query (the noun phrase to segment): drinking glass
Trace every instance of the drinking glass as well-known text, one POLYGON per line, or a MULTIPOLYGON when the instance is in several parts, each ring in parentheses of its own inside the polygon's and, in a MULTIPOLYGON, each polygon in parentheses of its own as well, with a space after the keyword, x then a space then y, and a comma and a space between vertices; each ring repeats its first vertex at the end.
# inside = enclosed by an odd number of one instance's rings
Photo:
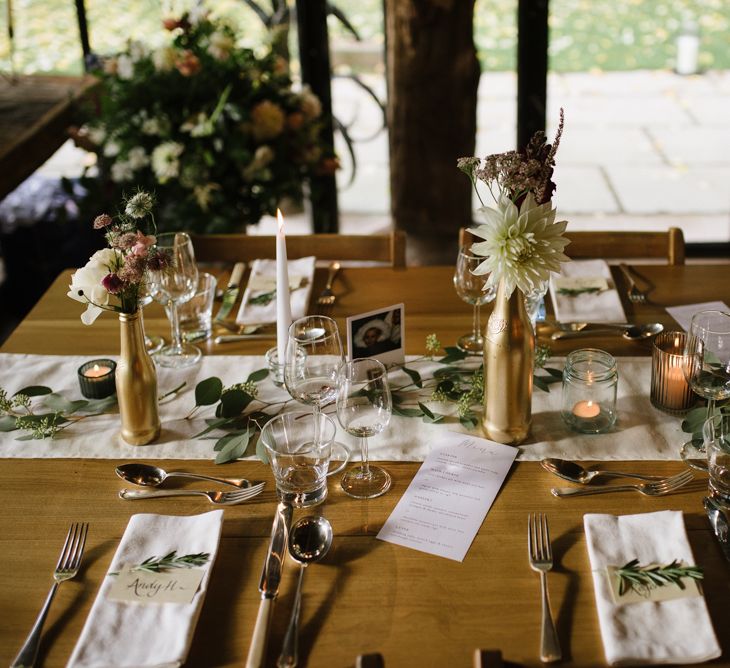
POLYGON ((157 238, 157 248, 169 258, 170 266, 162 270, 150 272, 151 289, 156 299, 164 303, 169 313, 171 322, 171 344, 162 348, 155 356, 156 363, 164 367, 184 368, 195 364, 200 360, 202 354, 199 348, 182 341, 179 324, 178 305, 191 299, 196 293, 198 282, 198 270, 195 260, 192 243, 187 233, 181 232, 159 234, 157 238))
POLYGON ((465 302, 473 305, 473 328, 472 333, 460 337, 457 342, 458 348, 471 354, 481 354, 483 350, 484 339, 481 333, 480 316, 480 306, 493 300, 496 295, 496 289, 492 287, 485 289, 489 274, 481 275, 474 275, 473 271, 485 258, 474 255, 467 245, 459 249, 453 281, 455 289, 459 297, 465 302))
POLYGON ((345 359, 336 321, 324 316, 306 316, 293 322, 289 329, 284 370, 284 380, 288 393, 297 401, 312 406, 315 415, 320 413, 323 406, 335 400, 337 393, 337 384, 338 370, 345 359))
MULTIPOLYGON (((715 401, 730 398, 730 313, 716 310, 705 310, 695 314, 692 319, 684 350, 683 371, 688 383, 694 392, 707 400, 707 418, 713 417, 715 409, 715 401)), ((696 468, 705 468, 691 461, 696 459, 704 460, 706 457, 704 445, 694 445, 690 440, 682 446, 681 457, 696 468)))
POLYGON ((344 363, 340 369, 338 379, 337 415, 340 423, 347 433, 360 439, 362 463, 346 472, 343 476, 341 482, 342 489, 351 497, 362 499, 377 497, 385 493, 391 485, 391 477, 383 468, 370 465, 368 458, 368 438, 382 432, 389 423, 392 411, 392 403, 386 369, 380 361, 370 358, 361 358, 344 363))
POLYGON ((707 455, 709 475, 709 486, 711 496, 726 506, 730 506, 730 413, 722 412, 711 417, 703 424, 703 440, 707 455))

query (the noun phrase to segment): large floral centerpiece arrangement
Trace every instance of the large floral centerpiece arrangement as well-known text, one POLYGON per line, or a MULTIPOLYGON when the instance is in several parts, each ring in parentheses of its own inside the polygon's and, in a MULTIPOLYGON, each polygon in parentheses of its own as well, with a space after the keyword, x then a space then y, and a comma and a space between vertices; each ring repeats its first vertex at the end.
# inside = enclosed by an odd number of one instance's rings
POLYGON ((301 198, 303 180, 312 174, 331 172, 338 166, 330 148, 320 144, 321 101, 307 89, 293 91, 286 61, 270 52, 262 55, 237 45, 234 29, 222 20, 213 20, 199 7, 178 18, 164 21, 170 38, 167 44, 154 51, 135 41, 126 50, 106 60, 100 75, 103 85, 98 116, 87 123, 82 133, 98 154, 100 173, 113 190, 105 194, 110 199, 134 185, 155 193, 159 204, 158 219, 159 229, 190 230, 194 232, 238 232, 267 213, 273 214, 282 198, 301 198))
POLYGON ((489 189, 497 206, 481 208, 486 222, 469 231, 482 240, 471 246, 474 255, 485 257, 473 273, 489 275, 485 289, 496 287, 498 293, 488 322, 484 350, 484 411, 482 423, 488 437, 503 443, 518 444, 529 434, 535 350, 534 331, 525 311, 525 295, 541 290, 547 283, 551 272, 559 272, 561 263, 568 260, 563 251, 569 241, 564 235, 568 221, 556 221, 556 212, 551 200, 555 185, 552 179, 557 151, 564 126, 563 109, 553 145, 547 143, 544 133, 538 131, 524 149, 488 156, 483 160, 473 157, 459 159, 458 165, 470 178, 476 189, 479 181, 489 189))

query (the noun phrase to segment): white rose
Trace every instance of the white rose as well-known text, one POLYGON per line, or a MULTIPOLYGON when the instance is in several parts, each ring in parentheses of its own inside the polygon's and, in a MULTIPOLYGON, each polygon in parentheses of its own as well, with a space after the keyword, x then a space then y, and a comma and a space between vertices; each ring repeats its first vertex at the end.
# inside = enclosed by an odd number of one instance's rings
POLYGON ((120 145, 116 142, 112 140, 106 143, 103 150, 104 156, 109 157, 114 157, 118 155, 121 149, 120 145))
POLYGON ((152 153, 152 167, 160 183, 164 183, 170 179, 178 176, 180 168, 179 157, 182 153, 184 149, 183 145, 176 142, 164 142, 156 147, 152 153))
POLYGON ((117 60, 117 76, 123 80, 129 80, 133 78, 134 74, 134 63, 131 57, 126 54, 121 54, 117 60))
POLYGON ((209 44, 207 48, 208 53, 214 58, 218 60, 223 61, 228 59, 234 47, 234 41, 232 37, 224 33, 216 31, 217 32, 212 33, 209 39, 209 44))
POLYGON ((172 70, 175 64, 175 49, 169 46, 166 46, 155 51, 152 55, 152 59, 156 70, 164 72, 172 70))
POLYGON ((149 136, 158 136, 161 132, 161 124, 157 118, 150 118, 144 120, 142 124, 141 129, 142 133, 149 136))
POLYGON ((106 137, 106 132, 103 126, 99 125, 93 126, 87 126, 86 131, 87 135, 92 142, 97 146, 101 146, 104 141, 106 137))

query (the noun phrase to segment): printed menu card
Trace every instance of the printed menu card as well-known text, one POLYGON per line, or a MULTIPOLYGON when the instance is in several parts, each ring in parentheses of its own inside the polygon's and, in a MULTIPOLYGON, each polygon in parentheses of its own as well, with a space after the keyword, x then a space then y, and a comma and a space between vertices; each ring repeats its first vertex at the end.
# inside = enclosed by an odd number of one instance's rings
POLYGON ((499 490, 518 452, 515 448, 466 434, 448 433, 441 436, 442 441, 432 449, 392 513, 377 535, 378 539, 457 561, 463 560, 499 490))

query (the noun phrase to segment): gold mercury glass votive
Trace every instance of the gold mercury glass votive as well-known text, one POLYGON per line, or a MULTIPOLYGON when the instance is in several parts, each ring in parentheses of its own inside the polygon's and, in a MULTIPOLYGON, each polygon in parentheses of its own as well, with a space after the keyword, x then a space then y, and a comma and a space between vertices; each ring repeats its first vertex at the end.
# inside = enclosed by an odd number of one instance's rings
POLYGON ((653 344, 650 399, 653 406, 670 414, 678 415, 687 411, 695 401, 695 397, 686 379, 684 372, 684 350, 687 334, 683 332, 673 331, 665 331, 656 336, 653 344))

